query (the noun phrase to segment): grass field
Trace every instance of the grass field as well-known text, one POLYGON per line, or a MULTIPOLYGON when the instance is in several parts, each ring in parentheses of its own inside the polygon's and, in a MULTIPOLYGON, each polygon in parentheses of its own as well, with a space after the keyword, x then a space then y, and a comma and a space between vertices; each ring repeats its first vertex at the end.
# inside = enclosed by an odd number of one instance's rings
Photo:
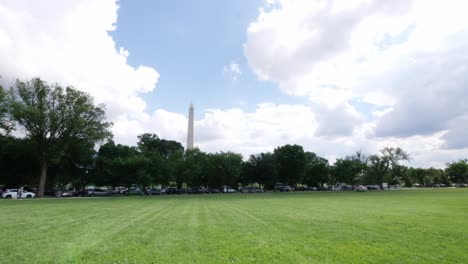
POLYGON ((454 189, 441 190, 390 191, 358 193, 354 192, 329 192, 172 196, 24 200, 20 201, 0 200, 0 238, 0 263, 365 263, 468 263, 468 190, 454 189))

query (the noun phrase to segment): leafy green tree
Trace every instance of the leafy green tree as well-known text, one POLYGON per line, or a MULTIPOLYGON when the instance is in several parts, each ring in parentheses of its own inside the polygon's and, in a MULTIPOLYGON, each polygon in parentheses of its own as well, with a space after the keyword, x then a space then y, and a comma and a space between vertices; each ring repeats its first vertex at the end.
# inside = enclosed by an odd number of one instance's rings
POLYGON ((126 161, 139 154, 137 148, 119 144, 117 145, 112 141, 102 145, 99 149, 96 160, 96 172, 94 180, 93 178, 94 183, 98 185, 123 186, 128 186, 135 183, 135 172, 132 172, 131 169, 126 168, 126 161))
POLYGON ((396 169, 399 162, 404 161, 410 161, 410 156, 404 151, 400 148, 386 147, 382 149, 380 155, 377 154, 369 156, 367 160, 368 161, 367 172, 369 177, 376 179, 381 188, 384 186, 382 185, 384 177, 389 173, 391 173, 391 178, 395 177, 396 170, 392 170, 395 168, 396 169))
POLYGON ((38 192, 38 197, 43 197, 47 174, 50 163, 61 159, 65 151, 71 142, 78 142, 82 140, 88 142, 96 142, 112 136, 109 130, 111 123, 105 122, 105 111, 103 106, 95 106, 92 97, 85 93, 77 90, 71 87, 64 88, 57 84, 51 85, 38 78, 35 78, 30 81, 25 82, 17 80, 9 96, 9 111, 14 122, 25 130, 28 137, 34 145, 39 162, 40 172, 40 178, 38 192))
POLYGON ((276 159, 275 155, 270 152, 251 155, 248 161, 244 162, 240 179, 240 182, 245 185, 252 183, 257 183, 264 186, 268 189, 274 188, 275 184, 278 180, 277 172, 276 159))
POLYGON ((326 159, 318 156, 314 153, 310 153, 305 156, 308 156, 307 161, 305 168, 303 182, 309 186, 315 186, 317 187, 322 186, 330 181, 330 167, 326 159))
POLYGON ((34 182, 37 176, 38 165, 33 154, 33 147, 29 139, 23 138, 21 139, 10 136, 4 136, 0 135, 0 183, 4 184, 7 186, 15 187, 19 185, 32 185, 34 182))
POLYGON ((438 184, 442 183, 448 185, 450 184, 450 181, 448 173, 446 173, 446 171, 442 169, 432 168, 426 169, 427 174, 430 175, 433 180, 432 183, 438 183, 438 184))
POLYGON ((188 149, 185 151, 184 160, 183 176, 184 180, 182 181, 186 182, 189 187, 196 188, 206 184, 206 179, 204 173, 204 169, 206 162, 206 154, 197 148, 192 149, 188 149))
POLYGON ((184 175, 184 150, 180 150, 175 152, 169 157, 168 163, 169 162, 170 173, 173 177, 172 176, 173 179, 176 183, 176 187, 180 189, 186 181, 186 179, 184 175))
POLYGON ((447 166, 446 171, 450 178, 452 182, 459 183, 467 183, 468 181, 468 159, 463 159, 465 160, 460 160, 455 162, 449 163, 447 163, 447 166))
POLYGON ((154 183, 166 185, 171 181, 175 181, 176 179, 174 165, 172 162, 180 156, 184 149, 180 142, 169 140, 161 139, 155 134, 146 133, 138 136, 138 148, 143 155, 151 161, 148 173, 152 174, 153 176, 154 183))
POLYGON ((161 139, 155 134, 146 133, 138 136, 138 147, 142 153, 157 153, 163 157, 163 158, 167 159, 174 153, 178 151, 183 151, 184 149, 181 143, 176 141, 161 139))
POLYGON ((342 159, 337 159, 334 164, 334 172, 335 180, 341 183, 354 184, 358 183, 363 173, 366 169, 366 157, 359 152, 356 152, 356 154, 351 156, 347 156, 346 158, 342 159))
POLYGON ((75 187, 81 189, 85 187, 88 184, 91 177, 95 172, 96 151, 94 142, 78 141, 80 142, 71 142, 68 146, 59 162, 51 167, 51 169, 57 168, 56 171, 55 179, 60 185, 64 185, 70 182, 75 187))
POLYGON ((3 87, 0 84, 0 129, 4 130, 5 132, 9 132, 11 129, 10 123, 7 120, 8 108, 7 99, 7 95, 3 87))
POLYGON ((204 170, 206 177, 206 181, 207 185, 214 188, 218 188, 225 185, 232 186, 237 185, 238 180, 241 172, 242 156, 238 154, 230 152, 220 152, 222 153, 208 154, 206 156, 204 170))
POLYGON ((303 174, 306 160, 305 153, 302 146, 296 145, 286 145, 276 148, 274 151, 275 158, 276 158, 278 177, 280 181, 287 183, 291 186, 294 186, 301 178, 303 174))

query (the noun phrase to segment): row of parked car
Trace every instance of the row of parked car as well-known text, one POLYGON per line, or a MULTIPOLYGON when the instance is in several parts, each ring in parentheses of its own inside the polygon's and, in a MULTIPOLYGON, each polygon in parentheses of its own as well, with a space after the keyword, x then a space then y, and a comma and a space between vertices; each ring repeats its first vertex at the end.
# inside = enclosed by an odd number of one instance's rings
MULTIPOLYGON (((187 188, 189 189, 172 187, 162 188, 146 188, 142 190, 137 187, 127 188, 123 187, 107 188, 89 188, 82 190, 73 189, 55 190, 46 190, 44 195, 51 197, 68 197, 87 196, 91 197, 98 196, 125 195, 159 195, 182 194, 206 194, 229 193, 233 193, 237 192, 244 193, 262 193, 266 190, 256 187, 249 186, 247 187, 240 187, 238 191, 230 187, 218 188, 187 188)), ((350 185, 317 187, 305 187, 307 186, 292 187, 285 184, 277 184, 274 189, 275 192, 308 191, 358 191, 379 190, 381 189, 379 185, 350 185)), ((0 189, 0 195, 4 198, 14 198, 18 197, 18 189, 0 189)), ((429 187, 438 188, 447 187, 468 188, 468 184, 461 183, 448 186, 444 184, 432 184, 428 186, 415 185, 415 187, 429 187)), ((30 188, 25 187, 21 194, 21 198, 34 198, 36 195, 35 190, 30 188)), ((401 187, 398 185, 385 185, 383 189, 397 189, 401 187)))
POLYGON ((65 197, 84 196, 88 196, 92 197, 97 196, 125 195, 159 195, 182 194, 191 194, 214 193, 232 193, 237 192, 235 189, 228 187, 218 189, 216 188, 187 188, 189 189, 172 187, 162 188, 146 188, 142 190, 139 188, 130 188, 118 187, 110 189, 102 188, 90 188, 83 190, 77 190, 73 189, 63 190, 56 191, 54 197, 65 197))

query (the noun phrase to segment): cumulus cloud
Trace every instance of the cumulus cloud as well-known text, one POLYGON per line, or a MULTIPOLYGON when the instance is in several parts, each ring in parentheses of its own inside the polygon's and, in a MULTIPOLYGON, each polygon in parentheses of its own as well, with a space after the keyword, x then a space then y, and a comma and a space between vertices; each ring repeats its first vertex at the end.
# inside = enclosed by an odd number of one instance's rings
MULTIPOLYGON (((198 110, 204 113, 195 123, 195 144, 205 151, 236 151, 246 156, 263 151, 272 151, 277 145, 298 144, 327 158, 331 161, 360 149, 367 153, 374 153, 385 146, 400 146, 409 151, 415 166, 439 166, 468 154, 466 136, 467 107, 463 100, 467 98, 468 22, 465 18, 466 3, 462 1, 387 1, 365 0, 355 1, 267 0, 256 20, 249 25, 244 51, 250 67, 259 79, 273 82, 288 95, 308 97, 310 105, 261 103, 250 112, 240 108, 198 110), (355 106, 354 101, 360 101, 373 105, 374 109, 362 110, 355 106)), ((137 135, 146 132, 156 133, 164 138, 185 142, 188 122, 186 115, 159 109, 149 114, 142 96, 155 90, 159 75, 155 69, 143 65, 132 68, 126 61, 132 52, 117 46, 109 33, 116 29, 118 4, 113 0, 96 1, 92 0, 34 1, 5 0, 0 2, 0 66, 1 82, 8 83, 17 78, 26 79, 39 76, 46 80, 74 86, 93 95, 98 103, 106 103, 109 119, 114 122, 113 132, 118 143, 135 144, 137 135)), ((223 74, 235 80, 242 75, 240 65, 234 61, 223 68, 223 74)))
POLYGON ((428 151, 439 154, 443 148, 460 149, 468 147, 458 125, 465 118, 468 108, 465 102, 468 97, 468 65, 468 21, 463 11, 468 8, 466 1, 440 1, 434 0, 388 1, 366 0, 361 1, 307 0, 277 0, 266 2, 259 12, 259 17, 248 26, 244 53, 251 68, 260 80, 277 83, 281 90, 290 95, 308 97, 318 121, 318 135, 328 135, 356 140, 356 134, 363 127, 367 127, 366 138, 374 146, 385 144, 394 144, 414 147, 415 155, 421 155, 417 143, 430 145, 428 151), (352 103, 357 100, 371 104, 375 110, 360 110, 352 103), (371 120, 362 121, 369 115, 371 120))
POLYGON ((142 131, 144 124, 150 117, 145 111, 146 105, 140 95, 154 90, 159 77, 158 73, 155 69, 141 65, 135 68, 127 64, 128 51, 121 47, 117 47, 109 32, 116 29, 118 4, 113 0, 96 1, 92 0, 55 1, 51 0, 39 1, 27 1, 8 0, 0 2, 0 72, 3 82, 10 83, 16 78, 27 79, 38 76, 50 82, 56 82, 66 85, 72 85, 91 94, 95 98, 97 103, 104 103, 107 107, 108 118, 115 123, 113 130, 117 141, 129 142, 136 135, 135 131, 142 131))

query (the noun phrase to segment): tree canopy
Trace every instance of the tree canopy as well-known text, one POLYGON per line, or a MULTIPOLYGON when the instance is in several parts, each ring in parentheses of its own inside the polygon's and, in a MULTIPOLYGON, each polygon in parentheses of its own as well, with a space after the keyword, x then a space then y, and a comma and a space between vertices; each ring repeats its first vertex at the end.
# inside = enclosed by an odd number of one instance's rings
POLYGON ((26 135, 34 145, 38 158, 41 171, 38 192, 39 197, 43 196, 49 163, 57 161, 61 159, 66 148, 73 142, 77 143, 82 142, 94 142, 103 140, 111 136, 109 130, 111 123, 105 121, 105 110, 103 106, 96 106, 93 101, 92 97, 85 93, 77 90, 69 86, 64 88, 58 84, 49 84, 38 78, 35 78, 30 81, 25 82, 17 80, 10 92, 8 105, 10 114, 15 126, 24 129, 26 135))
POLYGON ((5 130, 3 131, 7 132, 11 130, 11 127, 8 121, 7 116, 7 115, 9 111, 7 101, 7 94, 3 87, 0 84, 0 129, 5 130))

